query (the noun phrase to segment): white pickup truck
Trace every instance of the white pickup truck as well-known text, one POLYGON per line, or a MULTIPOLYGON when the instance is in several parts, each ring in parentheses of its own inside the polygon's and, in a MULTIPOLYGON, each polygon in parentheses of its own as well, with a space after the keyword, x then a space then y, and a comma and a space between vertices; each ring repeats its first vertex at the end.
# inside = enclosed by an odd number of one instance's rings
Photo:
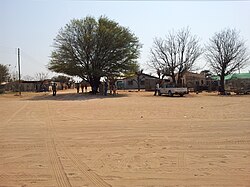
POLYGON ((158 93, 160 95, 167 94, 167 95, 172 97, 174 95, 180 95, 181 97, 186 94, 188 94, 188 89, 184 87, 177 88, 170 85, 164 85, 164 86, 159 88, 158 93))

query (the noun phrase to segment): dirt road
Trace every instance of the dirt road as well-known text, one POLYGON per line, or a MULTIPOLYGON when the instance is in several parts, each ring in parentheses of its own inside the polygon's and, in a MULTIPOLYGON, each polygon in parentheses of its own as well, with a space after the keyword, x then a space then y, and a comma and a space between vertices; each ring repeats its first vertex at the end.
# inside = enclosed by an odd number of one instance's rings
POLYGON ((60 91, 57 96, 38 94, 23 94, 22 98, 11 95, 0 95, 0 187, 76 187, 91 186, 95 187, 116 186, 212 186, 250 186, 250 96, 229 96, 223 97, 212 94, 191 94, 186 97, 159 97, 147 92, 135 93, 123 92, 114 97, 93 96, 79 94, 60 91))

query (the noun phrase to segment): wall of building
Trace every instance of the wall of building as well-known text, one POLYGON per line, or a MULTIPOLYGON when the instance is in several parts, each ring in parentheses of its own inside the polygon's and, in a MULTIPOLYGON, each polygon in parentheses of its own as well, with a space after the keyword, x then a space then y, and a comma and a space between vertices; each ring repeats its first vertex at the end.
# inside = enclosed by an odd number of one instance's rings
MULTIPOLYGON (((144 89, 149 91, 150 90, 154 90, 157 79, 151 76, 149 76, 145 74, 141 75, 140 74, 139 80, 140 78, 140 89, 144 89)), ((132 76, 134 77, 127 78, 120 80, 117 81, 117 87, 120 88, 122 87, 124 89, 138 89, 138 77, 136 76, 132 76)))

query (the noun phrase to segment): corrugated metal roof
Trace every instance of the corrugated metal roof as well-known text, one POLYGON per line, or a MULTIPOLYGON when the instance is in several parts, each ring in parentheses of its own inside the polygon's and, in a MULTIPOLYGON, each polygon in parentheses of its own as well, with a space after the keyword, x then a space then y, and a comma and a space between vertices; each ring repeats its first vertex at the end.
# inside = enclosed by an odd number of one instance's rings
MULTIPOLYGON (((232 74, 225 76, 225 80, 238 79, 250 79, 250 73, 234 73, 236 74, 232 74)), ((218 76, 212 76, 211 78, 213 79, 211 80, 215 80, 219 81, 220 79, 220 77, 218 76)))
POLYGON ((233 74, 230 79, 250 79, 250 73, 241 73, 239 74, 233 74))

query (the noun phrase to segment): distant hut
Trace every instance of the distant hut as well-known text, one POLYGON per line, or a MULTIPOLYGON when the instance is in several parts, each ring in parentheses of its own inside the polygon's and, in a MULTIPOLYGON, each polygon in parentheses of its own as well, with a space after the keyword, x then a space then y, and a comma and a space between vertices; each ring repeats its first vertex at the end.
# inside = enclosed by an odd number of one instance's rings
POLYGON ((237 94, 241 94, 239 93, 245 94, 250 93, 250 73, 240 73, 236 74, 232 74, 225 77, 225 89, 226 91, 235 92, 237 94))

